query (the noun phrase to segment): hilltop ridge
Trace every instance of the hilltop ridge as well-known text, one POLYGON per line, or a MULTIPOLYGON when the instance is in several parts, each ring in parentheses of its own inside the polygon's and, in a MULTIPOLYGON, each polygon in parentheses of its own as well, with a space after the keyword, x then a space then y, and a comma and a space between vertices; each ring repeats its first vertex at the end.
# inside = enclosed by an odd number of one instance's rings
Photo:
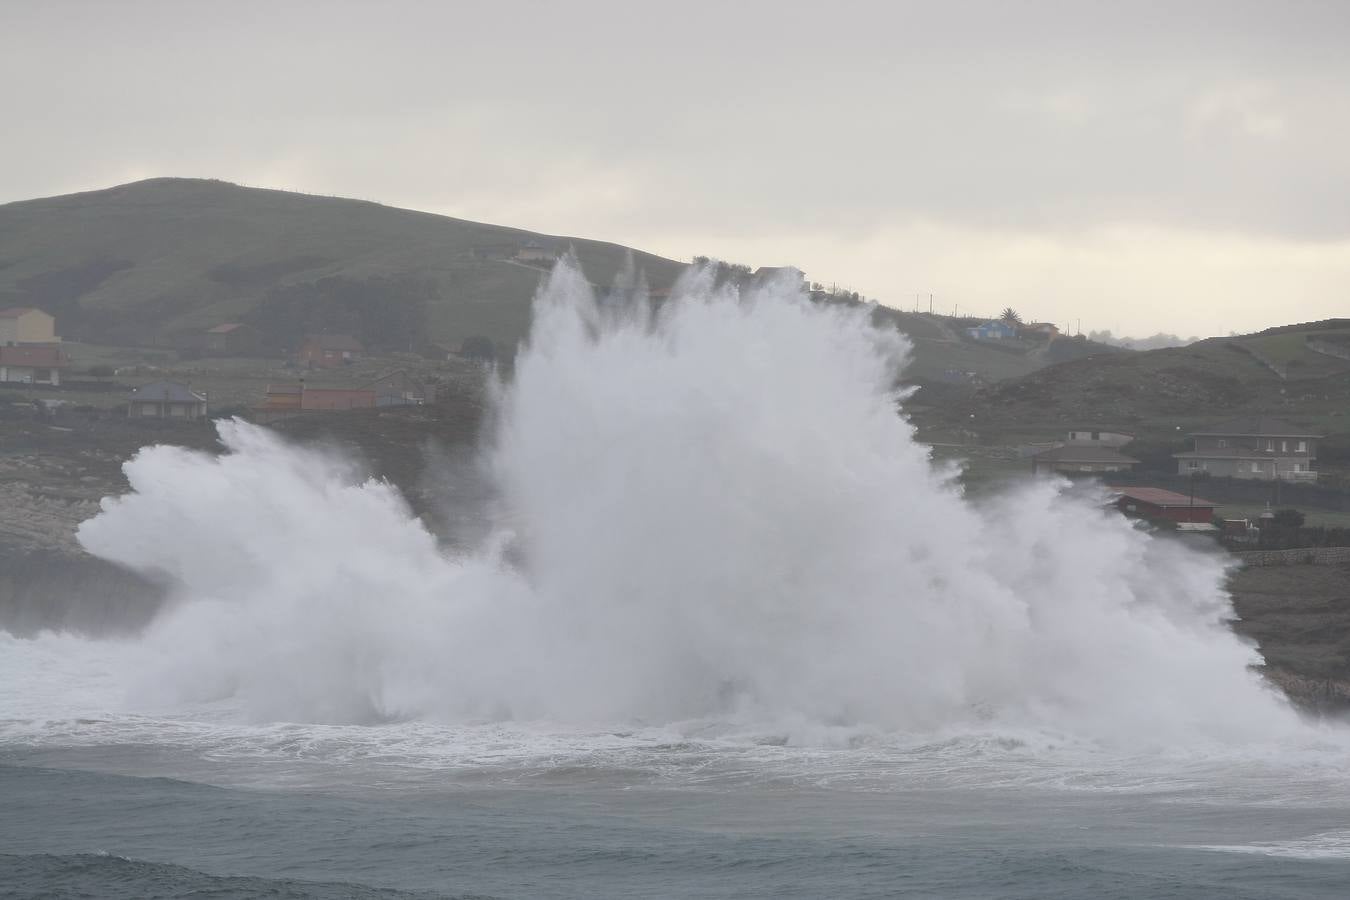
POLYGON ((592 279, 609 281, 631 253, 654 287, 667 288, 684 268, 682 263, 607 242, 544 234, 354 200, 248 187, 207 179, 155 178, 100 190, 0 205, 0 305, 37 305, 56 315, 68 337, 103 343, 177 343, 183 336, 245 315, 273 291, 334 278, 387 291, 394 280, 415 283, 429 298, 427 329, 435 340, 454 342, 476 334, 511 344, 525 332, 540 269, 511 259, 526 244, 541 244, 558 252, 573 249, 592 279))
MULTIPOLYGON (((0 205, 0 306, 36 306, 53 314, 66 338, 100 344, 189 348, 211 327, 236 320, 271 326, 282 319, 293 331, 306 326, 293 313, 321 295, 391 313, 401 327, 382 330, 380 343, 407 345, 417 340, 454 348, 471 338, 485 338, 502 348, 512 348, 528 331, 531 300, 551 254, 571 249, 594 284, 608 285, 630 257, 657 293, 669 290, 687 264, 613 243, 546 234, 387 206, 369 201, 240 186, 220 180, 164 177, 78 193, 0 205), (395 314, 416 305, 417 316, 395 314)), ((878 307, 877 319, 907 333, 915 348, 908 376, 917 381, 984 382, 1022 375, 1069 357, 1114 350, 1088 341, 994 342, 967 340, 964 320, 878 307)))

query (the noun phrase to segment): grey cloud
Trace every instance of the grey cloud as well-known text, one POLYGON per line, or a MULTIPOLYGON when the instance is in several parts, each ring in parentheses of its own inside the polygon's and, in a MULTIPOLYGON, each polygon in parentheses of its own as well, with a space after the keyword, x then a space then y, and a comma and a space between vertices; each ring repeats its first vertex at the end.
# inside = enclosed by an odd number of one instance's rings
POLYGON ((23 138, 0 143, 0 201, 100 186, 129 173, 202 175, 363 197, 485 218, 522 211, 538 220, 510 222, 637 241, 658 221, 666 232, 863 234, 907 223, 1062 234, 1121 223, 1311 241, 1350 238, 1350 47, 1350 7, 1341 2, 1048 3, 843 3, 803 10, 781 3, 651 5, 630 3, 62 3, 10 5, 0 32, 0 112, 23 138))

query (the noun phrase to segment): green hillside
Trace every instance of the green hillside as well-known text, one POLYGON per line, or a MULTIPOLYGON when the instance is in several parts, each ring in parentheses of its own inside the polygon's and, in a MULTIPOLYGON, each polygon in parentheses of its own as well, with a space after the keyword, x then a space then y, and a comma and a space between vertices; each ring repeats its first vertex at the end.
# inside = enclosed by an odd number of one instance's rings
POLYGON ((1335 343, 1350 332, 1350 321, 1330 320, 1231 338, 1213 338, 1182 347, 1090 357, 1048 367, 954 397, 948 392, 940 405, 930 401, 924 414, 926 425, 975 427, 992 440, 1055 433, 1067 426, 1100 425, 1125 427, 1147 440, 1171 441, 1198 425, 1248 413, 1277 415, 1337 436, 1350 432, 1350 360, 1310 350, 1308 344, 1335 343))
MULTIPOLYGON (((201 344, 206 328, 242 320, 257 325, 277 349, 307 330, 353 331, 377 349, 412 349, 417 342, 457 347, 467 338, 483 336, 508 349, 528 331, 530 301, 543 271, 543 264, 524 264, 512 258, 522 247, 536 242, 551 250, 574 249, 588 277, 597 284, 609 284, 630 253, 656 291, 669 289, 685 264, 609 243, 545 235, 352 200, 242 187, 221 181, 160 178, 86 193, 0 205, 0 306, 37 306, 55 315, 60 333, 69 340, 116 346, 188 348, 201 344)), ((915 346, 909 377, 920 382, 984 383, 1026 374, 1067 357, 1113 350, 1082 340, 978 342, 966 337, 967 320, 881 308, 876 318, 909 334, 915 346)))
MULTIPOLYGON (((104 190, 0 205, 0 305, 33 305, 54 313, 65 336, 101 343, 176 344, 214 325, 242 319, 269 295, 286 296, 285 289, 324 281, 375 295, 420 292, 429 298, 426 326, 430 339, 453 344, 478 334, 509 345, 526 332, 531 298, 542 270, 509 259, 524 245, 535 241, 556 249, 574 248, 590 278, 606 284, 624 262, 628 249, 603 242, 554 237, 352 200, 241 187, 216 180, 153 179, 104 190)), ((637 251, 634 257, 655 288, 667 288, 685 267, 674 261, 637 251)))

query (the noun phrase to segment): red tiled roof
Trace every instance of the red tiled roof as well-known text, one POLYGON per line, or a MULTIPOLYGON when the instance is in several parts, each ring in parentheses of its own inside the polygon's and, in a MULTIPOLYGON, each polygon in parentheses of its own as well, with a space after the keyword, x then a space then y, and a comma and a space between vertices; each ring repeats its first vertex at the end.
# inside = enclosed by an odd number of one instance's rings
POLYGON ((1162 507, 1184 507, 1193 506, 1213 508, 1218 505, 1213 502, 1196 496, 1193 500, 1188 494, 1183 494, 1155 487, 1119 487, 1111 489, 1122 497, 1126 497, 1144 503, 1162 507))
POLYGON ((61 368, 67 364, 66 356, 58 347, 41 345, 17 345, 0 347, 0 365, 48 368, 61 368))

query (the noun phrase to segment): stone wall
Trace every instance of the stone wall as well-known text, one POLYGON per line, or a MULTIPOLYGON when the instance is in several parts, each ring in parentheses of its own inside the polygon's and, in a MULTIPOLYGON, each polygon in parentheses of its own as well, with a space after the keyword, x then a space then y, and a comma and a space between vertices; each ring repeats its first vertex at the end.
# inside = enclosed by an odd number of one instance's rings
POLYGON ((1232 554, 1246 566, 1270 566, 1304 564, 1327 565, 1343 565, 1350 564, 1350 547, 1321 547, 1317 548, 1302 548, 1275 550, 1240 551, 1232 554))

